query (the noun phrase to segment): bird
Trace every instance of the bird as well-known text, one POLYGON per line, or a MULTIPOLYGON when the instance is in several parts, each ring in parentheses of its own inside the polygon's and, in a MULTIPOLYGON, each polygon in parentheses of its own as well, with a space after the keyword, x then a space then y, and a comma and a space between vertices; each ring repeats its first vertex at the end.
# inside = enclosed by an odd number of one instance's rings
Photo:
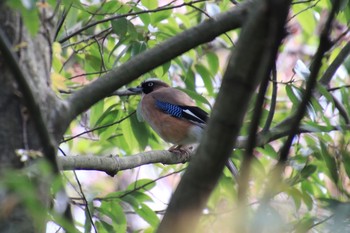
MULTIPOLYGON (((174 146, 170 147, 169 151, 177 154, 188 153, 188 149, 185 148, 193 144, 199 143, 207 123, 209 116, 207 112, 197 106, 194 100, 189 95, 182 91, 171 86, 157 78, 151 78, 142 82, 139 86, 127 89, 134 93, 141 93, 142 95, 137 111, 139 116, 150 125, 153 130, 165 141, 174 144, 174 146)), ((230 159, 226 165, 235 177, 236 179, 239 172, 230 159)))

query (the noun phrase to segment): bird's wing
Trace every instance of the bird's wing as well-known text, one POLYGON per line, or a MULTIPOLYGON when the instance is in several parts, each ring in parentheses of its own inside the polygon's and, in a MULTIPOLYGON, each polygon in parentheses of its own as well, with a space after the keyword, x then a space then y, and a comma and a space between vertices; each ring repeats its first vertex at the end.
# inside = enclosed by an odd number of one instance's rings
POLYGON ((181 106, 162 101, 158 100, 157 99, 155 103, 157 108, 170 115, 174 117, 186 119, 195 123, 204 124, 205 124, 208 118, 208 114, 203 110, 198 107, 194 106, 181 106))
POLYGON ((156 107, 166 113, 174 117, 186 119, 192 122, 201 124, 205 124, 208 118, 208 114, 203 110, 195 105, 194 101, 185 93, 179 90, 172 88, 168 88, 158 91, 150 93, 155 100, 156 107))
POLYGON ((194 106, 182 106, 174 104, 169 103, 164 101, 156 100, 155 103, 157 108, 170 115, 174 117, 181 118, 185 119, 202 126, 203 125, 207 122, 208 118, 208 113, 205 112, 205 111, 198 107, 194 106))
POLYGON ((200 108, 196 106, 180 106, 183 110, 183 117, 190 120, 201 123, 205 124, 207 122, 208 118, 208 113, 203 110, 200 108))
POLYGON ((195 103, 192 98, 182 91, 174 88, 162 88, 160 89, 155 91, 149 94, 150 95, 155 99, 158 100, 172 104, 182 106, 195 106, 195 103))

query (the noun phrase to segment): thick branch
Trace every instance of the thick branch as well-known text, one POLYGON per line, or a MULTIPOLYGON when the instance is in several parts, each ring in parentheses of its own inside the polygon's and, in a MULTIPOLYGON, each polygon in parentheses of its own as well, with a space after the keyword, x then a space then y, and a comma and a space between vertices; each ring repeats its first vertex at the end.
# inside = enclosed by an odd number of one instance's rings
POLYGON ((72 95, 68 100, 70 110, 63 122, 67 125, 78 115, 90 107, 98 101, 108 96, 114 91, 126 84, 134 80, 145 73, 165 63, 187 51, 201 44, 211 41, 216 37, 228 31, 239 27, 247 16, 247 9, 250 5, 250 1, 232 9, 212 19, 207 20, 197 26, 187 30, 180 34, 171 38, 163 43, 136 56, 120 66, 112 70, 95 81, 91 84, 86 86, 72 95))
MULTIPOLYGON (((144 152, 137 154, 123 157, 113 156, 61 156, 57 158, 57 160, 61 170, 95 170, 105 172, 111 175, 113 175, 120 171, 130 169, 144 165, 156 163, 169 164, 175 164, 188 162, 194 154, 191 154, 187 157, 179 156, 168 151, 164 150, 165 151, 156 151, 144 152)), ((290 134, 290 126, 286 124, 284 125, 280 125, 269 130, 260 132, 256 136, 256 146, 259 147, 275 140, 280 139, 290 134)), ((344 129, 344 126, 321 127, 312 129, 307 126, 301 126, 298 131, 298 134, 305 133, 315 133, 336 131, 344 129)), ((235 148, 246 148, 248 140, 246 136, 239 136, 235 144, 235 148)), ((350 129, 350 124, 346 127, 350 129)))
POLYGON ((171 199, 165 215, 158 228, 158 232, 194 232, 200 215, 207 201, 210 194, 215 187, 233 147, 232 139, 236 139, 243 121, 248 105, 252 95, 261 79, 270 71, 275 60, 278 47, 284 34, 284 26, 289 8, 289 1, 273 0, 255 1, 248 19, 242 30, 239 40, 226 70, 219 93, 210 118, 208 126, 198 150, 171 199))
POLYGON ((341 50, 337 56, 334 60, 328 67, 323 75, 319 81, 320 84, 324 86, 327 86, 332 79, 339 67, 345 60, 349 55, 350 53, 350 40, 341 50))
POLYGON ((118 171, 130 169, 143 165, 155 163, 171 164, 175 164, 187 162, 191 156, 186 157, 177 155, 165 150, 161 151, 155 151, 145 152, 137 154, 130 156, 123 157, 113 156, 76 156, 58 157, 59 164, 62 170, 94 170, 103 171, 107 173, 112 176, 116 174, 118 171))

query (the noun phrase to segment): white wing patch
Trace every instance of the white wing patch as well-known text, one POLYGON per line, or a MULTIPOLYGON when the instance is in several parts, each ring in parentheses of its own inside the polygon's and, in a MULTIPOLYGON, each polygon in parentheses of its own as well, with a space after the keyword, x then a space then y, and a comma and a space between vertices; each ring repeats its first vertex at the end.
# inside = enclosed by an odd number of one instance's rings
POLYGON ((200 121, 204 121, 196 115, 191 111, 188 109, 183 109, 183 113, 184 112, 194 117, 200 121))

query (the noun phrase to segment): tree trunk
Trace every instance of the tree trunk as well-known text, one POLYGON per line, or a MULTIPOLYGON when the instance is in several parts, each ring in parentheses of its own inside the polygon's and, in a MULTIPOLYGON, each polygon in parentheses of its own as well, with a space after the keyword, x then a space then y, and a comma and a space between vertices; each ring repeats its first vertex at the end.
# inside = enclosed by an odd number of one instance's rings
MULTIPOLYGON (((5 6, 0 4, 0 28, 11 43, 12 49, 17 56, 19 65, 27 80, 40 104, 42 113, 49 126, 52 121, 52 109, 55 109, 56 98, 50 87, 51 45, 51 33, 53 25, 44 11, 40 14, 42 23, 39 33, 35 36, 31 36, 25 28, 20 14, 5 6)), ((26 167, 24 163, 20 161, 20 157, 16 153, 17 149, 33 150, 37 151, 41 149, 39 134, 33 120, 36 116, 32 114, 26 106, 26 101, 16 80, 13 69, 9 64, 9 60, 0 50, 0 151, 0 166, 1 178, 10 169, 22 169, 26 167)), ((1 207, 0 216, 0 232, 45 232, 46 219, 42 218, 41 222, 33 221, 33 219, 23 206, 22 197, 5 185, 0 190, 0 203, 1 207)), ((31 177, 31 182, 35 182, 38 192, 36 196, 41 203, 48 203, 48 196, 49 192, 47 182, 31 177)))

